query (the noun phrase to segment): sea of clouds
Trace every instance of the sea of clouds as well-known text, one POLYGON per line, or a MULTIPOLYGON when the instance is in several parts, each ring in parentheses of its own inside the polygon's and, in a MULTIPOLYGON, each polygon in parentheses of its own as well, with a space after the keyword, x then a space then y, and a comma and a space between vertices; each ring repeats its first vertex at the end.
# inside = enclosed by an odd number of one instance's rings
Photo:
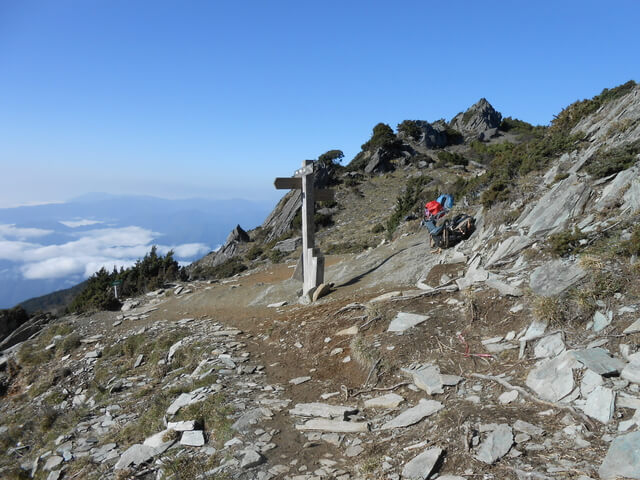
POLYGON ((84 227, 82 231, 68 233, 65 242, 49 243, 45 239, 56 232, 50 229, 18 227, 14 224, 0 224, 0 259, 10 263, 15 270, 26 280, 56 279, 70 277, 78 277, 87 278, 103 267, 110 269, 131 266, 138 259, 148 253, 153 245, 157 246, 158 253, 163 255, 173 249, 175 259, 186 265, 192 260, 209 252, 211 248, 203 243, 188 243, 177 245, 165 245, 155 242, 163 234, 138 226, 110 227, 97 220, 81 219, 69 219, 59 223, 73 229, 84 227))

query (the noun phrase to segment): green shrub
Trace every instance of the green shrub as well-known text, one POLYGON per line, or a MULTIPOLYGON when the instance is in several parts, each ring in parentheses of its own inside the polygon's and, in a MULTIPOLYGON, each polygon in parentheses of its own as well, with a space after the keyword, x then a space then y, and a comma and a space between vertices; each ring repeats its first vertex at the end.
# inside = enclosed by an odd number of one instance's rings
POLYGON ((194 269, 191 274, 193 278, 200 279, 219 279, 231 277, 249 268, 237 257, 234 257, 219 265, 213 267, 199 266, 194 269))
POLYGON ((587 172, 597 178, 600 178, 608 176, 631 167, 637 161, 640 150, 640 140, 627 143, 619 147, 604 151, 597 152, 590 160, 586 167, 587 172))
POLYGON ((575 102, 564 109, 552 120, 552 128, 559 131, 568 132, 584 118, 590 114, 594 113, 603 105, 625 95, 634 89, 637 85, 635 81, 631 80, 617 87, 610 89, 605 89, 598 95, 592 98, 575 102))
POLYGON ((629 239, 621 242, 619 248, 618 253, 627 256, 637 255, 635 256, 640 256, 640 226, 635 226, 632 231, 629 239))
POLYGON ((422 133, 422 129, 418 125, 416 121, 412 120, 405 120, 397 125, 397 129, 398 133, 402 133, 408 137, 416 141, 420 140, 422 133))
POLYGON ((549 235, 547 239, 548 250, 554 255, 561 256, 578 253, 582 248, 580 241, 586 238, 586 235, 584 234, 576 227, 573 231, 568 230, 549 235))
POLYGON ((468 160, 464 158, 465 157, 458 153, 452 153, 444 150, 437 153, 438 161, 435 167, 441 167, 455 165, 468 165, 468 160))
POLYGON ((392 235, 404 217, 409 213, 420 206, 419 203, 423 197, 431 199, 437 197, 437 192, 433 191, 425 192, 423 188, 433 180, 430 176, 422 175, 412 178, 407 181, 405 190, 401 195, 397 197, 394 211, 386 223, 386 228, 389 236, 392 235))
POLYGON ((254 260, 261 256, 263 253, 263 248, 259 245, 253 245, 247 252, 245 256, 246 259, 250 261, 254 260))
POLYGON ((371 230, 371 232, 375 234, 383 232, 385 229, 385 227, 381 224, 379 223, 375 225, 374 226, 371 230))
POLYGON ((275 264, 280 263, 285 256, 285 254, 279 250, 275 249, 272 249, 269 253, 268 257, 271 262, 275 264))

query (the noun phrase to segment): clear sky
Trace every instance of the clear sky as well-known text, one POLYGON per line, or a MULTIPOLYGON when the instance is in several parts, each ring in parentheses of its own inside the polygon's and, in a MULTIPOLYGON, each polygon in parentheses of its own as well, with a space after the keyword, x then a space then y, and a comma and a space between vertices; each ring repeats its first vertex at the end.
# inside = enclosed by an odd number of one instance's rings
POLYGON ((544 125, 566 105, 632 79, 640 81, 639 1, 413 1, 261 1, 0 0, 0 207, 34 202, 61 201, 86 192, 141 193, 171 198, 200 196, 218 198, 242 197, 273 202, 280 194, 272 186, 273 177, 290 175, 302 161, 334 148, 344 150, 348 162, 380 120, 394 127, 403 119, 448 119, 485 96, 499 112, 544 125))

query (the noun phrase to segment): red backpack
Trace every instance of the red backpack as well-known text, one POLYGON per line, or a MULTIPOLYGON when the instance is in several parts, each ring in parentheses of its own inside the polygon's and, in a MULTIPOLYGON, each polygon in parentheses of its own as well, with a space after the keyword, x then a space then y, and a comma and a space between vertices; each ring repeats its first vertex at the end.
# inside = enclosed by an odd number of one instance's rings
POLYGON ((427 203, 426 202, 425 208, 429 213, 429 214, 434 216, 441 212, 443 209, 442 205, 437 201, 434 200, 427 203))

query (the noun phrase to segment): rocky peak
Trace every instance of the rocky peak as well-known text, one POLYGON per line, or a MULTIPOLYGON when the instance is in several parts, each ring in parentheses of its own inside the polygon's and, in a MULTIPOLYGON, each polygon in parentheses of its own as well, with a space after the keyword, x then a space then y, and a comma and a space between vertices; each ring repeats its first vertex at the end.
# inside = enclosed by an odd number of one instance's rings
POLYGON ((227 245, 234 241, 237 242, 246 243, 250 241, 250 238, 246 231, 238 224, 232 231, 229 235, 226 240, 225 245, 227 245))
POLYGON ((497 129, 501 123, 502 115, 497 111, 493 107, 485 98, 481 98, 478 102, 473 105, 464 113, 460 113, 453 118, 450 123, 451 127, 461 132, 466 137, 483 136, 488 130, 497 129))

